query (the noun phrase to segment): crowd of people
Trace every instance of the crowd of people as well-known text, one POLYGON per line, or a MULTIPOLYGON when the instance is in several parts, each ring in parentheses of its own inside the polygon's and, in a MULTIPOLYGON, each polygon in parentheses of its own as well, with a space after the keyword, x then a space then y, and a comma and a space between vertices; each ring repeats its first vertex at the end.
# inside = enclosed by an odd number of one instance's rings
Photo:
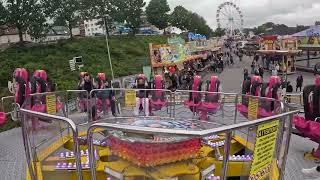
POLYGON ((224 52, 213 54, 208 55, 207 58, 200 59, 193 61, 183 63, 183 68, 178 70, 176 66, 176 71, 164 70, 165 88, 172 91, 178 90, 189 90, 194 76, 199 75, 205 72, 216 73, 222 73, 225 69, 227 67, 231 66, 235 64, 235 56, 237 56, 241 62, 243 57, 243 52, 240 50, 233 51, 232 49, 226 48, 228 49, 224 52))
MULTIPOLYGON (((250 79, 250 75, 260 76, 263 80, 265 72, 264 67, 260 64, 259 63, 260 56, 258 54, 254 54, 252 63, 251 64, 251 69, 250 73, 249 71, 246 67, 243 72, 244 80, 246 80, 250 79)), ((285 82, 285 80, 286 79, 282 78, 282 86, 283 90, 285 87, 287 93, 291 93, 295 90, 294 89, 290 81, 285 82)), ((296 80, 296 92, 300 92, 302 91, 303 83, 303 76, 301 75, 299 75, 296 80)), ((271 75, 274 76, 278 76, 280 71, 280 66, 277 62, 276 64, 273 64, 271 70, 271 75)))

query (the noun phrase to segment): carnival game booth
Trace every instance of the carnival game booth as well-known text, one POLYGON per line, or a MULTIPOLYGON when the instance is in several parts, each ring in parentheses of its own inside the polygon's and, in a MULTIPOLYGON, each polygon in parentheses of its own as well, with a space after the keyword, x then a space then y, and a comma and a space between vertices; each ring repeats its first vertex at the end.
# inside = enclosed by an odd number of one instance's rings
POLYGON ((261 56, 266 58, 262 58, 264 68, 268 70, 271 70, 276 67, 278 63, 280 67, 280 72, 278 73, 286 74, 290 74, 295 73, 296 69, 295 64, 295 56, 296 56, 300 55, 302 51, 298 49, 297 39, 293 37, 285 36, 281 37, 275 36, 263 36, 260 41, 260 48, 262 48, 256 52, 261 56))
POLYGON ((292 74, 296 72, 295 61, 295 56, 299 55, 302 52, 299 50, 258 50, 257 53, 261 55, 266 57, 266 61, 264 63, 264 67, 268 70, 273 70, 270 68, 273 68, 277 65, 275 64, 279 64, 280 68, 280 72, 278 73, 285 74, 292 74))
MULTIPOLYGON (((202 60, 206 60, 213 55, 217 55, 221 51, 221 47, 219 47, 216 41, 204 39, 202 35, 201 38, 191 38, 189 42, 185 42, 185 40, 180 37, 174 37, 168 38, 167 44, 163 44, 157 45, 153 44, 149 44, 150 58, 152 69, 153 74, 162 75, 167 70, 171 67, 176 67, 177 70, 181 70, 184 69, 184 64, 191 64, 196 61, 202 60)), ((207 68, 203 68, 202 70, 197 69, 198 71, 202 71, 207 68)))
MULTIPOLYGON (((27 162, 26 179, 50 180, 55 179, 129 179, 185 179, 189 180, 210 179, 225 179, 232 177, 251 179, 283 179, 290 140, 292 118, 296 111, 289 111, 280 101, 272 100, 282 107, 272 116, 261 119, 253 118, 249 120, 237 111, 236 106, 242 97, 242 94, 215 92, 217 79, 213 77, 209 87, 210 92, 206 91, 182 91, 172 92, 160 89, 100 89, 92 91, 91 95, 102 91, 115 91, 115 100, 119 111, 116 118, 110 114, 103 114, 97 121, 92 122, 89 111, 87 115, 69 108, 73 91, 63 92, 45 93, 33 95, 26 100, 19 112, 21 116, 23 140, 25 149, 27 162), (208 116, 212 117, 202 121, 200 114, 186 106, 185 102, 190 100, 190 94, 199 94, 199 102, 206 102, 207 98, 214 97, 216 103, 220 104, 221 108, 208 116), (142 103, 147 103, 154 96, 161 96, 166 101, 161 108, 152 109, 152 114, 146 114, 146 111, 140 111, 137 116, 135 112, 137 98, 143 98, 142 103), (47 107, 45 112, 37 112, 30 109, 31 100, 32 96, 43 96, 47 101, 42 103, 47 107), (57 96, 66 106, 67 113, 62 113, 55 107, 58 101, 57 96), (45 128, 33 128, 34 120, 46 123, 45 128), (85 123, 78 120, 82 118, 87 118, 85 123)), ((252 106, 249 113, 257 116, 258 106, 252 106)), ((260 97, 252 97, 259 101, 260 97)), ((90 104, 91 108, 97 104, 90 104)))

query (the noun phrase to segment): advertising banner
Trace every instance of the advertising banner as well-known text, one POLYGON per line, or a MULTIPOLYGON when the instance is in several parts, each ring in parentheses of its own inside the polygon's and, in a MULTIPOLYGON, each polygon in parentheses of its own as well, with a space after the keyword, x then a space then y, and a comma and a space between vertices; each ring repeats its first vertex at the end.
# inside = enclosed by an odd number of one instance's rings
POLYGON ((309 48, 316 48, 314 47, 319 48, 320 46, 320 37, 318 36, 313 36, 309 37, 305 36, 307 37, 298 37, 298 47, 309 48))
POLYGON ((250 175, 249 179, 252 180, 261 180, 265 179, 272 174, 273 165, 275 165, 275 163, 273 163, 275 149, 277 138, 279 124, 279 120, 276 120, 259 126, 258 127, 256 135, 256 141, 254 151, 254 155, 251 167, 250 175))
POLYGON ((136 105, 136 91, 132 90, 129 90, 125 91, 125 106, 128 107, 135 107, 136 105))
POLYGON ((53 115, 57 114, 56 113, 56 96, 53 94, 49 95, 47 95, 46 98, 47 113, 53 115))
POLYGON ((259 117, 258 116, 259 100, 257 98, 251 97, 249 99, 249 104, 248 108, 249 106, 248 116, 249 120, 255 120, 259 117))

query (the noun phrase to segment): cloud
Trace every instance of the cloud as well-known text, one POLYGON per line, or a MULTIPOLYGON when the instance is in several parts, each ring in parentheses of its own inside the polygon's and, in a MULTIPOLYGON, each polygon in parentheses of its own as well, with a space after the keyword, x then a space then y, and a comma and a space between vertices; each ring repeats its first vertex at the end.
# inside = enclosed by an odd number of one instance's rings
MULTIPOLYGON (((239 6, 242 12, 244 21, 244 27, 251 27, 260 25, 266 22, 273 22, 279 24, 285 24, 289 26, 304 25, 313 25, 315 21, 320 21, 320 0, 230 0, 239 6)), ((216 16, 217 9, 220 4, 227 0, 168 0, 171 9, 179 5, 181 5, 190 10, 197 13, 205 18, 210 26, 214 29, 217 27, 216 16)), ((151 0, 146 0, 144 1, 148 2, 151 0)))

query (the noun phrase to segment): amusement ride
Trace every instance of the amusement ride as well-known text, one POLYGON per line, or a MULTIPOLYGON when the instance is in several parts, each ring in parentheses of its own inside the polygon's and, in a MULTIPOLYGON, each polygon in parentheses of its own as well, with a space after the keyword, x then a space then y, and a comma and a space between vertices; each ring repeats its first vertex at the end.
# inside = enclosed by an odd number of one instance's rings
POLYGON ((225 30, 227 36, 229 37, 233 37, 237 35, 241 35, 244 23, 244 17, 242 12, 240 8, 236 3, 231 1, 227 1, 219 5, 216 14, 216 20, 219 28, 225 30))
MULTIPOLYGON (((292 132, 318 143, 320 138, 320 127, 319 123, 320 111, 319 99, 320 91, 320 77, 316 77, 313 85, 306 86, 302 94, 303 100, 301 104, 289 103, 282 98, 281 88, 282 78, 275 74, 265 81, 258 74, 247 77, 242 83, 240 93, 223 92, 223 83, 217 75, 211 75, 206 81, 199 71, 190 78, 190 84, 184 89, 166 89, 165 75, 173 77, 177 69, 186 67, 191 68, 193 62, 203 58, 221 54, 221 47, 217 47, 217 43, 202 37, 195 42, 186 42, 178 38, 171 39, 170 43, 163 45, 150 45, 151 72, 126 77, 116 80, 109 80, 105 72, 100 72, 95 75, 80 71, 78 87, 74 90, 56 91, 45 70, 37 70, 31 75, 25 68, 17 68, 12 75, 12 92, 14 96, 3 99, 11 98, 14 110, 11 114, 15 120, 20 120, 27 166, 25 180, 54 180, 58 179, 83 180, 138 180, 142 179, 147 180, 225 180, 229 178, 254 180, 267 179, 273 180, 284 179, 287 159, 292 132)), ((228 36, 232 37, 240 34, 243 26, 243 16, 239 7, 234 2, 225 2, 218 7, 217 20, 219 27, 225 29, 228 36)), ((257 52, 267 55, 270 61, 281 61, 282 72, 286 74, 298 51, 288 50, 284 52, 277 49, 278 45, 276 39, 268 37, 265 41, 265 48, 257 52), (281 60, 274 60, 272 54, 281 54, 281 60)), ((307 159, 320 160, 320 147, 304 154, 307 159)), ((4 124, 9 117, 8 113, 0 112, 0 125, 4 124)))

